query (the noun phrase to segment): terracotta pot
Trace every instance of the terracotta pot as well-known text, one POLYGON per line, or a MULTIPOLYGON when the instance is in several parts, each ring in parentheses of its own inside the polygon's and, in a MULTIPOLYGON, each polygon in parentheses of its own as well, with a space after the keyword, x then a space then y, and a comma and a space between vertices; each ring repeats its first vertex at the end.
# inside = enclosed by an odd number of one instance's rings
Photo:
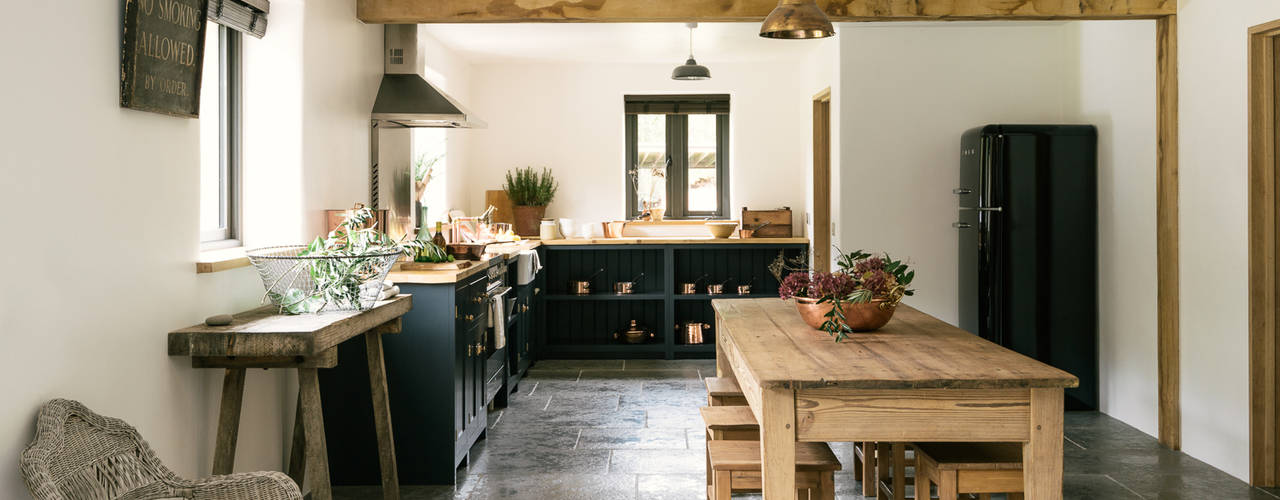
POLYGON ((513 206, 514 224, 514 230, 519 236, 526 237, 538 236, 540 222, 545 214, 546 206, 513 206))
MULTIPOLYGON (((842 307, 848 325, 852 330, 861 332, 877 330, 888 323, 896 310, 896 305, 888 307, 881 307, 885 300, 877 299, 869 303, 845 304, 842 307)), ((822 324, 827 320, 826 315, 834 307, 829 303, 823 303, 819 304, 817 299, 797 297, 795 299, 797 309, 805 323, 815 329, 821 329, 822 324)))

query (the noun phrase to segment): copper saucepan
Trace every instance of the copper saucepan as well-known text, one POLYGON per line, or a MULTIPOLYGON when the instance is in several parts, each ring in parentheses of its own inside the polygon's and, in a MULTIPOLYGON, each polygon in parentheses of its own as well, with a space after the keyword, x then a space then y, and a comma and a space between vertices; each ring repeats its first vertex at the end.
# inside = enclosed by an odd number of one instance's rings
POLYGON ((577 280, 568 282, 568 289, 570 294, 579 295, 587 295, 591 293, 591 283, 604 269, 602 268, 586 280, 577 280))
POLYGON ((680 283, 679 293, 686 295, 697 294, 697 283, 707 277, 705 273, 704 275, 698 278, 691 282, 685 283, 680 283))
POLYGON ((626 295, 634 293, 635 284, 639 282, 643 279, 645 273, 641 272, 637 277, 630 281, 623 281, 615 282, 613 286, 614 293, 620 295, 626 295))
POLYGON ((725 284, 733 280, 733 278, 729 278, 723 282, 716 284, 707 284, 707 295, 719 295, 724 293, 725 284))
POLYGON ((702 344, 705 342, 704 337, 704 330, 710 330, 712 326, 706 323, 687 323, 682 326, 678 324, 676 326, 677 331, 683 330, 683 339, 685 344, 702 344))

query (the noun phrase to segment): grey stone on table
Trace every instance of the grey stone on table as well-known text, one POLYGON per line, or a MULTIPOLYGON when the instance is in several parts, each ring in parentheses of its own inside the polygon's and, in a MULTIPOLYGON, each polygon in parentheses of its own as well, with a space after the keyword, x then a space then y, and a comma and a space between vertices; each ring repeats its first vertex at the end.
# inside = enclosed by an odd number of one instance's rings
POLYGON ((231 324, 234 320, 233 316, 230 314, 217 314, 206 318, 204 322, 208 326, 226 326, 231 324))

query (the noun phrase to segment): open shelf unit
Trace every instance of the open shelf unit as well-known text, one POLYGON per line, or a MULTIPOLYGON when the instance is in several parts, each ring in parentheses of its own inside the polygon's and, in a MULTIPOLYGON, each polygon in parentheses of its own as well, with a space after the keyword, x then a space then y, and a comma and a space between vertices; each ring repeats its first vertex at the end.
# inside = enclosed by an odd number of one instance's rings
POLYGON ((748 243, 721 245, 691 243, 666 245, 606 244, 544 246, 547 283, 545 327, 536 342, 538 359, 622 358, 627 359, 658 358, 713 358, 715 354, 715 322, 710 300, 777 297, 778 281, 767 268, 781 253, 787 259, 808 255, 808 244, 748 243), (614 334, 627 329, 631 320, 653 333, 655 338, 643 344, 626 344, 614 338, 614 334), (728 282, 722 295, 695 294, 676 295, 678 284, 699 279, 699 291, 705 292, 706 283, 728 282), (683 344, 682 325, 693 322, 706 323, 701 344, 683 344), (633 280, 642 273, 643 277, 632 295, 612 294, 613 282, 633 280), (588 279, 593 275, 590 295, 569 294, 571 281, 588 279), (736 295, 736 285, 749 282, 754 287, 750 295, 736 295))

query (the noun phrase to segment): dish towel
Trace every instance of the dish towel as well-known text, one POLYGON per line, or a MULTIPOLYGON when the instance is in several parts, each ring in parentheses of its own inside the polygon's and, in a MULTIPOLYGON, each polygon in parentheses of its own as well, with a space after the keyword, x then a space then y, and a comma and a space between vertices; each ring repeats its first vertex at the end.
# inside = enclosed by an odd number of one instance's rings
POLYGON ((493 328, 494 336, 494 350, 503 349, 506 344, 506 338, 505 327, 507 322, 505 315, 505 302, 504 297, 507 292, 506 290, 491 297, 489 301, 490 312, 489 317, 489 326, 493 328))

